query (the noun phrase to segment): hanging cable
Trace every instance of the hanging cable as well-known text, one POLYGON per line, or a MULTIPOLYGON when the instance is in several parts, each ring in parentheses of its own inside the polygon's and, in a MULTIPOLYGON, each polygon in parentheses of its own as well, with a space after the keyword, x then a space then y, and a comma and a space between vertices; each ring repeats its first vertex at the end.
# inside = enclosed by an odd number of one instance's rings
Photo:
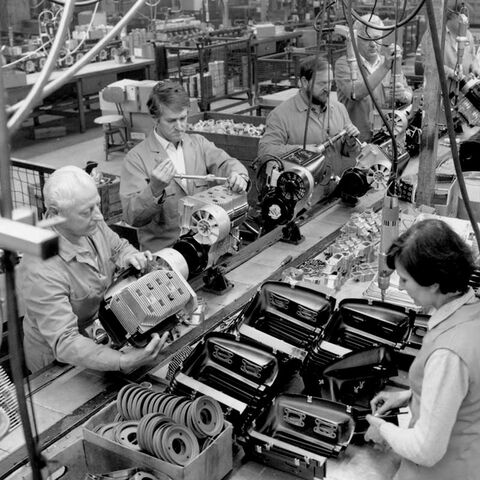
POLYGON ((93 25, 95 18, 99 5, 97 2, 94 9, 88 26, 86 31, 85 32, 83 37, 76 47, 72 50, 70 51, 69 49, 68 54, 73 55, 80 49, 85 42, 93 25))
MULTIPOLYGON (((314 88, 316 76, 316 67, 320 54, 321 39, 321 35, 323 30, 324 16, 326 12, 328 2, 324 1, 322 10, 319 12, 315 18, 314 24, 314 28, 317 33, 317 42, 315 52, 315 61, 311 79, 307 81, 311 83, 312 87, 309 89, 308 102, 306 114, 304 134, 303 143, 303 149, 306 149, 306 146, 309 122, 312 105, 313 90, 314 88)), ((329 113, 327 110, 327 116, 329 113)))
POLYGON ((20 58, 2 66, 0 67, 3 69, 7 69, 11 68, 16 65, 16 64, 21 63, 27 60, 31 57, 36 55, 40 50, 44 50, 46 46, 50 44, 51 42, 49 39, 47 42, 43 44, 35 50, 31 52, 26 53, 25 55, 20 58))
POLYGON ((439 77, 442 97, 447 125, 447 129, 449 137, 455 171, 457 176, 457 180, 467 213, 471 223, 477 242, 478 247, 480 250, 480 230, 469 200, 468 194, 460 162, 453 122, 453 118, 451 110, 448 106, 450 101, 447 80, 444 65, 444 61, 436 28, 435 14, 432 0, 426 0, 427 19, 429 24, 432 40, 433 49, 439 77))
POLYGON ((387 191, 394 193, 396 189, 396 179, 398 164, 398 150, 393 130, 390 125, 390 123, 387 119, 374 95, 374 93, 362 64, 362 60, 358 48, 353 27, 352 8, 352 0, 349 0, 349 4, 347 8, 345 8, 345 3, 342 2, 343 9, 352 41, 352 45, 359 70, 373 104, 377 111, 391 139, 392 147, 392 166, 390 176, 387 187, 387 191), (389 190, 393 187, 393 191, 389 190))
MULTIPOLYGON (((353 8, 351 0, 348 0, 349 6, 349 13, 357 20, 369 28, 386 31, 392 30, 394 28, 399 28, 407 24, 413 20, 417 15, 423 6, 426 0, 422 0, 415 8, 411 14, 406 18, 402 20, 392 28, 391 26, 382 26, 384 27, 374 25, 367 21, 363 20, 359 14, 353 10, 353 8)), ((342 0, 343 9, 345 10, 345 1, 347 0, 342 0)))
MULTIPOLYGON (((391 102, 392 100, 391 109, 391 118, 392 122, 391 127, 394 132, 395 112, 396 102, 395 97, 396 89, 396 85, 399 73, 397 71, 399 67, 397 59, 397 43, 398 35, 397 37, 398 29, 395 27, 394 32, 393 50, 394 58, 392 66, 391 79, 391 102)), ((395 19, 395 25, 397 24, 398 4, 398 0, 396 0, 395 19)), ((397 140, 392 139, 392 143, 395 141, 397 140)))
MULTIPOLYGON (((74 6, 76 7, 80 7, 89 6, 100 2, 102 0, 83 0, 79 1, 76 1, 74 6)), ((61 6, 65 6, 65 4, 66 0, 49 0, 50 2, 61 6)))
MULTIPOLYGON (((16 300, 15 277, 16 254, 5 249, 3 258, 5 274, 5 293, 6 303, 5 310, 8 321, 8 339, 12 376, 17 398, 19 415, 21 419, 27 453, 31 466, 33 480, 42 480, 41 472, 44 462, 38 447, 36 429, 32 430, 32 426, 30 422, 30 413, 35 417, 31 404, 29 410, 26 399, 24 384, 24 373, 21 337, 18 319, 18 309, 16 300)), ((2 194, 0 205, 0 214, 5 218, 11 218, 13 207, 11 187, 10 183, 9 158, 10 154, 9 147, 9 138, 4 95, 0 95, 0 190, 2 194)), ((0 69, 0 92, 4 92, 3 75, 0 69)))
MULTIPOLYGON (((36 100, 39 102, 67 82, 85 65, 113 38, 128 24, 137 12, 144 4, 146 0, 138 0, 112 29, 87 53, 73 65, 64 72, 56 79, 46 85, 42 92, 37 96, 36 100)), ((14 112, 17 110, 24 104, 25 100, 23 100, 6 109, 8 113, 14 112)), ((12 128, 9 121, 9 128, 12 128)))
POLYGON ((21 107, 17 109, 7 123, 11 135, 19 128, 21 124, 30 114, 34 107, 40 103, 42 98, 41 93, 55 67, 57 58, 61 48, 63 47, 64 39, 73 15, 74 5, 74 0, 67 0, 66 6, 63 10, 63 14, 59 24, 59 28, 43 69, 38 80, 21 103, 21 107))

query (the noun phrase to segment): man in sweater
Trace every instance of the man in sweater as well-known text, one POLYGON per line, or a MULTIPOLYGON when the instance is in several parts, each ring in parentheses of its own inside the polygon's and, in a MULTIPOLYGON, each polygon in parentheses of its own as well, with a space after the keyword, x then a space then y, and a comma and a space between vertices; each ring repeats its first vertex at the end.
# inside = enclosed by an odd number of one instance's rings
POLYGON ((326 60, 322 58, 309 57, 303 60, 300 65, 300 87, 298 93, 275 108, 267 117, 265 132, 259 142, 258 156, 272 155, 281 156, 295 149, 303 146, 305 127, 308 113, 308 129, 305 148, 314 152, 319 151, 319 145, 323 143, 342 130, 346 130, 346 136, 334 144, 333 149, 327 152, 327 158, 335 175, 341 176, 344 170, 355 164, 355 157, 359 150, 357 143, 354 138, 359 133, 357 128, 353 125, 344 106, 331 96, 331 83, 333 79, 332 69, 326 60), (309 111, 308 107, 310 99, 312 103, 309 111))

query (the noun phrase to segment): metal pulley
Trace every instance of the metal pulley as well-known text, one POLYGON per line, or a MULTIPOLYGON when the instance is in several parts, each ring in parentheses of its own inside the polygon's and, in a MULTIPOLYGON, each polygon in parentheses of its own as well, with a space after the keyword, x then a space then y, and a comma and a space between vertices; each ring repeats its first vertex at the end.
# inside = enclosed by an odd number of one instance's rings
POLYGON ((204 205, 193 212, 191 218, 191 228, 194 233, 194 237, 197 242, 204 245, 213 245, 227 236, 230 231, 230 219, 228 214, 221 206, 211 204, 209 205, 204 205))

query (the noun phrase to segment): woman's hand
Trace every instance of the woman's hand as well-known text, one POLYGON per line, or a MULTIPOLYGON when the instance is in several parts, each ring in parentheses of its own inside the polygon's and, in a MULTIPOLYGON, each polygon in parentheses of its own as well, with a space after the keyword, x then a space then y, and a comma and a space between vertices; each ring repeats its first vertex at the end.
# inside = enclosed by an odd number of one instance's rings
POLYGON ((380 432, 380 427, 385 421, 375 417, 372 415, 367 415, 366 418, 370 425, 367 431, 364 436, 364 437, 367 442, 371 442, 375 443, 377 449, 383 450, 387 449, 388 445, 384 439, 380 432))
POLYGON ((411 397, 412 392, 409 390, 397 392, 385 391, 379 393, 372 399, 370 403, 373 415, 376 416, 380 416, 393 409, 403 407, 407 405, 411 397))

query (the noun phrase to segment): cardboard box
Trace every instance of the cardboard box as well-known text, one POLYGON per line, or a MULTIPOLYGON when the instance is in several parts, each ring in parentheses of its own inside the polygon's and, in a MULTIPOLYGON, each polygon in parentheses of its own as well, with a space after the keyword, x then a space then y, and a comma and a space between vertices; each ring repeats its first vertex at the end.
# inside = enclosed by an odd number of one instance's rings
POLYGON ((8 69, 4 69, 2 73, 3 75, 4 88, 16 88, 27 85, 26 72, 19 70, 8 69))
POLYGON ((257 38, 271 37, 275 36, 276 32, 275 25, 271 23, 267 23, 263 24, 257 24, 255 27, 255 31, 257 38))
MULTIPOLYGON (((139 112, 148 113, 146 103, 151 91, 158 81, 151 80, 139 80, 124 79, 109 84, 108 87, 119 87, 125 91, 125 99, 121 104, 125 113, 132 112, 139 112)), ((102 111, 102 115, 114 113, 117 113, 117 109, 115 104, 104 100, 101 91, 99 97, 100 103, 100 107, 102 111)))
POLYGON ((163 472, 175 480, 220 480, 232 470, 233 463, 232 444, 232 426, 227 422, 224 430, 208 448, 202 452, 187 465, 183 467, 166 462, 148 454, 130 449, 113 441, 100 436, 93 431, 96 426, 112 422, 117 412, 116 401, 105 407, 86 422, 83 429, 84 439, 89 442, 133 461, 136 465, 149 467, 155 470, 163 472))
POLYGON ((108 181, 97 186, 101 201, 100 206, 104 218, 107 223, 114 223, 122 219, 122 208, 119 191, 120 189, 120 178, 119 176, 102 172, 102 177, 108 181))
POLYGON ((200 11, 202 8, 202 0, 180 0, 180 9, 183 11, 200 11))

